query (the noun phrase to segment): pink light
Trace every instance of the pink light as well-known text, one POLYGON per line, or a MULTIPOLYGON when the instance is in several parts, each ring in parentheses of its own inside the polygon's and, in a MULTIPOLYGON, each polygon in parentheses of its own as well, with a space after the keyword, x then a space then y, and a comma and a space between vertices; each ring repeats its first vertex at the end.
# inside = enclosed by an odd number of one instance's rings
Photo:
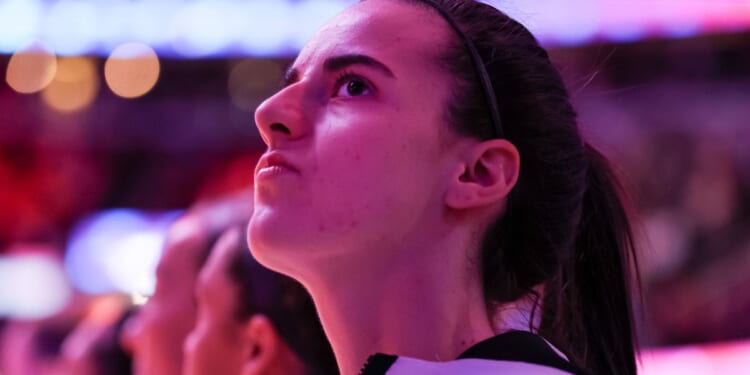
POLYGON ((733 375, 746 374, 750 368, 750 341, 739 341, 722 343, 646 350, 641 353, 640 359, 639 374, 646 375, 669 375, 673 374, 688 375, 708 375, 712 374, 733 375))

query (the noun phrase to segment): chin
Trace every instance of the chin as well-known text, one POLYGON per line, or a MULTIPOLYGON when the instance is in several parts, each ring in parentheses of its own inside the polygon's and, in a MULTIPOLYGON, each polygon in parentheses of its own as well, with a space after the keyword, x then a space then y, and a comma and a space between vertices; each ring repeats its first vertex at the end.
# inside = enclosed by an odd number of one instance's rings
POLYGON ((305 263, 303 254, 308 252, 309 241, 301 240, 300 237, 304 237, 299 230, 291 230, 292 226, 287 220, 273 220, 272 215, 268 215, 261 211, 256 210, 250 220, 247 229, 247 240, 252 255, 262 265, 277 272, 293 277, 298 276, 296 270, 305 263))

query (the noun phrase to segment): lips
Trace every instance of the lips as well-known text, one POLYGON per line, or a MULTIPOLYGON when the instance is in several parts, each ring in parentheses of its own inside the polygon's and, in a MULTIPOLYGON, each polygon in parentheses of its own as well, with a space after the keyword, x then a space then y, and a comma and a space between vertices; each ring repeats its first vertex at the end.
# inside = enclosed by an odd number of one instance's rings
POLYGON ((256 167, 256 178, 266 178, 287 173, 299 173, 299 171, 286 157, 275 151, 266 154, 261 157, 256 167))

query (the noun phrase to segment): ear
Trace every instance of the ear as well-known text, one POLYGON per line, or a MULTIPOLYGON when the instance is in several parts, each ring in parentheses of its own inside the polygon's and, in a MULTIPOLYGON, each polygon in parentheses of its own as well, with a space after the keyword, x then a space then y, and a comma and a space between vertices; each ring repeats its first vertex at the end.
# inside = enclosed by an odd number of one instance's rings
POLYGON ((492 205, 506 197, 515 185, 519 174, 520 156, 515 146, 505 139, 493 139, 473 145, 464 155, 450 182, 445 198, 446 205, 453 209, 464 209, 475 208, 492 205))
POLYGON ((255 314, 245 322, 242 328, 242 333, 241 342, 243 354, 243 363, 241 371, 241 375, 255 375, 268 373, 269 370, 274 364, 280 351, 281 339, 271 321, 265 315, 259 314, 255 314))

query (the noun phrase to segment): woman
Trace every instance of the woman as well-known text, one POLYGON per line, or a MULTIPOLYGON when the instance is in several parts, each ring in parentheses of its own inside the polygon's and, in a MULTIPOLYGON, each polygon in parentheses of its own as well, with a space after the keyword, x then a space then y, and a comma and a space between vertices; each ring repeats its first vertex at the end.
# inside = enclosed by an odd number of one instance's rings
POLYGON ((259 262, 299 280, 311 293, 343 374, 368 373, 559 373, 635 374, 634 348, 628 286, 629 259, 633 253, 629 224, 605 159, 581 138, 565 87, 546 54, 524 27, 491 7, 474 1, 368 0, 351 7, 324 26, 304 48, 288 72, 285 87, 258 108, 255 120, 268 149, 256 167, 255 210, 248 229, 249 245, 259 262))
POLYGON ((305 289, 292 279, 271 271, 257 263, 250 254, 239 227, 232 227, 221 236, 212 250, 205 266, 201 269, 195 288, 197 311, 196 323, 183 345, 184 357, 183 374, 190 375, 237 374, 292 375, 327 375, 336 373, 336 366, 330 346, 325 337, 312 302, 305 289))
POLYGON ((217 199, 196 202, 168 228, 162 253, 157 264, 155 290, 148 300, 125 324, 122 340, 125 347, 132 353, 134 372, 139 375, 181 374, 184 370, 182 366, 184 361, 183 342, 195 324, 197 314, 194 290, 198 277, 218 237, 228 228, 247 221, 253 210, 252 199, 247 191, 234 193, 217 199))

